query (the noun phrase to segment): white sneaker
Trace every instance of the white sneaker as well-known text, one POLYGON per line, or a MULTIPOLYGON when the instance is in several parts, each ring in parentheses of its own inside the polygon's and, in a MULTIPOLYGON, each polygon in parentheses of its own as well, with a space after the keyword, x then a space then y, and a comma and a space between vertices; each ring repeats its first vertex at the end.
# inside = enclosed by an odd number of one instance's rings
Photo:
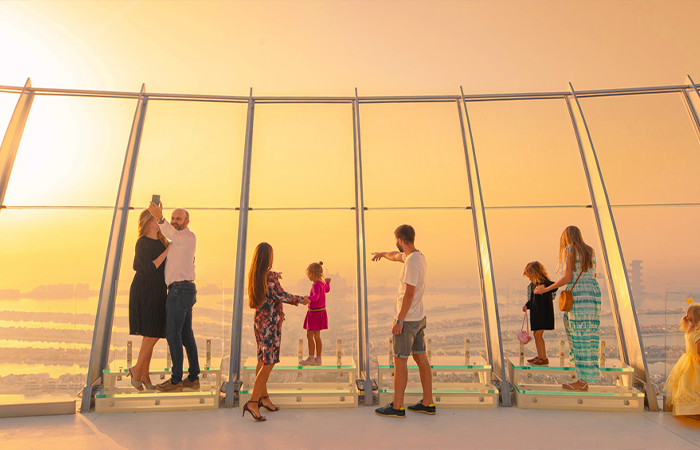
POLYGON ((299 365, 304 366, 309 366, 316 365, 316 358, 312 357, 314 356, 310 356, 306 358, 306 359, 299 362, 299 365))

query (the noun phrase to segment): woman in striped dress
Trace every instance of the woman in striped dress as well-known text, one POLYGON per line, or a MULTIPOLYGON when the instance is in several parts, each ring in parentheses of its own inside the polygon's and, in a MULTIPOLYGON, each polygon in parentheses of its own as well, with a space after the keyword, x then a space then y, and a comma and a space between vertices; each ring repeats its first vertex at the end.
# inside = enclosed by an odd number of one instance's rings
POLYGON ((548 287, 537 286, 535 290, 536 295, 554 290, 566 284, 569 291, 576 282, 572 291, 573 299, 573 305, 571 311, 564 313, 564 323, 569 343, 570 353, 570 359, 574 361, 578 379, 576 382, 562 385, 563 389, 588 391, 588 382, 594 383, 600 381, 599 356, 599 339, 601 296, 599 285, 595 277, 596 267, 594 249, 584 242, 580 230, 574 226, 569 226, 563 232, 560 240, 559 265, 560 269, 564 263, 564 272, 562 278, 548 287))

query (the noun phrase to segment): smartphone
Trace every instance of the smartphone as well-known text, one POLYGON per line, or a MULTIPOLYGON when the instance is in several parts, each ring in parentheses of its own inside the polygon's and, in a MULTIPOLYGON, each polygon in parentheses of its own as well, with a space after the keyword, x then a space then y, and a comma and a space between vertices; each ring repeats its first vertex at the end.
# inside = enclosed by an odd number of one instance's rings
POLYGON ((159 205, 160 203, 160 195, 158 194, 153 194, 152 197, 151 201, 156 205, 159 205))

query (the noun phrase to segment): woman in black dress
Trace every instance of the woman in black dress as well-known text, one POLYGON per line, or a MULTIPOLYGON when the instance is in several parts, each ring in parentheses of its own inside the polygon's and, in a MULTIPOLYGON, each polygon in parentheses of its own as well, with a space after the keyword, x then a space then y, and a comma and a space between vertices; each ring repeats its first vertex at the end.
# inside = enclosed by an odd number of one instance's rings
POLYGON ((535 294, 534 290, 536 286, 541 285, 548 287, 554 283, 549 278, 546 270, 540 262, 534 261, 526 265, 523 275, 531 281, 527 289, 527 295, 528 301, 523 307, 523 311, 530 310, 530 323, 533 333, 537 351, 537 356, 527 361, 534 365, 547 365, 549 362, 547 356, 545 342, 543 336, 544 330, 554 330, 554 321, 555 323, 553 303, 555 290, 542 294, 535 294))
POLYGON ((166 337, 166 313, 165 306, 167 295, 167 288, 164 275, 165 261, 168 252, 169 244, 166 238, 160 233, 160 229, 155 220, 147 209, 140 214, 138 228, 139 238, 137 242, 133 267, 136 272, 130 288, 129 307, 129 316, 130 334, 143 336, 137 362, 129 371, 132 385, 137 389, 142 391, 144 383, 147 389, 153 389, 149 374, 153 349, 158 339, 166 337))

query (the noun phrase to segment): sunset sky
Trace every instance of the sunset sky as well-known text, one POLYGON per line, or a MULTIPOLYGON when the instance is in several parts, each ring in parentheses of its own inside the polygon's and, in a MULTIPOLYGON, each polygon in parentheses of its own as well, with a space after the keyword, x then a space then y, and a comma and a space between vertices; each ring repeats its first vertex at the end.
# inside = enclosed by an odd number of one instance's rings
MULTIPOLYGON (((571 81, 576 89, 588 89, 683 84, 688 73, 700 82, 700 2, 656 1, 191 1, 0 1, 0 85, 21 86, 30 76, 34 87, 138 91, 144 82, 148 92, 247 95, 251 86, 255 95, 353 95, 356 87, 361 95, 458 94, 460 85, 469 93, 564 91, 571 81)), ((319 259, 348 278, 355 277, 355 255, 352 112, 350 105, 260 105, 256 107, 250 204, 254 208, 335 207, 345 211, 251 211, 248 252, 262 239, 274 244, 277 268, 294 284, 308 264, 319 259)), ((469 104, 485 204, 492 207, 550 205, 558 209, 492 209, 487 212, 497 284, 523 288, 522 267, 537 258, 554 273, 559 236, 566 225, 577 224, 598 253, 599 246, 577 145, 563 99, 469 104)), ((427 253, 435 286, 478 286, 471 215, 467 210, 391 211, 377 209, 401 206, 466 207, 470 199, 456 104, 361 105, 361 121, 368 252, 394 249, 392 231, 401 223, 414 223, 418 232, 417 246, 427 253)), ((238 212, 194 210, 239 206, 246 105, 154 101, 149 104, 135 182, 121 278, 130 282, 137 215, 155 192, 161 194, 166 208, 193 207, 191 228, 199 237, 197 267, 199 279, 230 284, 234 273, 238 212)), ((113 206, 136 101, 38 96, 33 103, 4 203, 10 206, 113 206)), ((612 204, 698 203, 700 146, 678 93, 582 100, 612 204)), ((27 290, 46 283, 88 283, 95 289, 100 285, 112 211, 7 210, 0 212, 0 289, 27 290)), ((646 289, 662 294, 667 283, 695 283, 700 266, 699 207, 615 207, 614 211, 626 261, 644 259, 646 289)), ((371 266, 369 275, 372 286, 394 285, 397 269, 391 265, 371 266)), ((0 128, 4 130, 18 96, 0 92, 0 128)))

